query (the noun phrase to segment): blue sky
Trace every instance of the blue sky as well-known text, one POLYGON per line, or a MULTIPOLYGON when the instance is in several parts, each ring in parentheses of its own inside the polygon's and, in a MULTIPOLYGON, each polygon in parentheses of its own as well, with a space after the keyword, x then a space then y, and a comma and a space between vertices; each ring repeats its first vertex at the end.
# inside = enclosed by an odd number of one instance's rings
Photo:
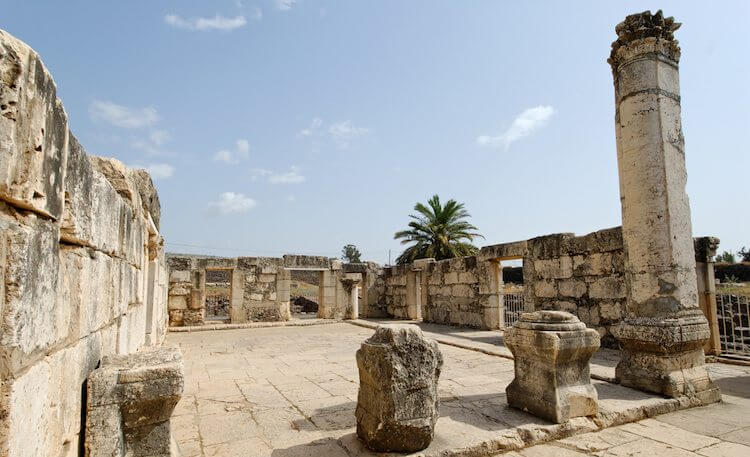
POLYGON ((745 133, 750 127, 748 36, 740 25, 750 19, 750 3, 743 1, 714 3, 678 1, 647 2, 368 1, 259 0, 169 1, 75 1, 0 0, 0 27, 35 47, 54 76, 74 132, 90 154, 113 156, 128 164, 151 168, 162 202, 162 230, 168 250, 232 256, 298 253, 338 256, 344 243, 356 243, 366 258, 383 263, 401 251, 392 234, 405 226, 413 205, 435 194, 465 202, 474 223, 487 238, 479 244, 492 244, 559 232, 584 233, 620 224, 611 71, 606 61, 617 23, 630 13, 660 8, 684 25, 676 34, 682 46, 681 77, 683 117, 694 234, 720 236, 723 250, 750 246, 747 173, 750 163, 745 133))

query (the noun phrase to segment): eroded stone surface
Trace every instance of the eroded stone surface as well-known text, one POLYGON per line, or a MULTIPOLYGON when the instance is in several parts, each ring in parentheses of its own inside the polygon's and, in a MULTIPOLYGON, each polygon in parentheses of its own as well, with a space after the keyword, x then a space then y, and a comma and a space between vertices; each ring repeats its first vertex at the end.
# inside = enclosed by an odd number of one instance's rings
POLYGON ((680 107, 679 70, 680 50, 672 32, 680 26, 671 18, 664 18, 660 10, 656 15, 647 12, 629 16, 616 29, 619 39, 613 43, 610 59, 615 85, 617 151, 622 211, 627 301, 627 314, 614 333, 625 350, 617 371, 618 378, 625 385, 674 397, 685 395, 716 401, 721 395, 711 382, 704 366, 703 346, 710 336, 707 320, 699 308, 695 256, 688 197, 685 188, 687 179, 680 107))
POLYGON ((412 325, 379 326, 374 335, 363 343, 356 356, 360 375, 360 387, 356 411, 358 435, 368 448, 381 452, 393 451, 400 452, 413 452, 426 448, 431 442, 438 417, 439 399, 437 386, 443 362, 442 355, 436 342, 425 339, 419 328, 412 325))
POLYGON ((129 355, 105 357, 100 368, 91 373, 88 380, 88 405, 86 428, 86 449, 88 457, 165 457, 171 455, 170 426, 170 417, 182 394, 184 387, 184 369, 180 350, 173 347, 162 347, 129 355))
POLYGON ((539 311, 532 313, 524 313, 514 327, 505 332, 505 343, 511 350, 515 358, 515 378, 505 391, 510 405, 556 423, 566 422, 575 417, 596 415, 598 411, 597 392, 590 381, 589 360, 600 344, 598 332, 588 328, 570 313, 558 311, 539 311))

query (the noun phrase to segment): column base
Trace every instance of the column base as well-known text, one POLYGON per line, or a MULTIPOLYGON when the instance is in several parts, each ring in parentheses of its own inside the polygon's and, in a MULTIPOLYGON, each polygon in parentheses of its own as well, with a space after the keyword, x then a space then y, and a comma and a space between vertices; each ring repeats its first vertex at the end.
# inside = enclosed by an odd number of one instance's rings
POLYGON ((703 345, 710 335, 708 325, 704 315, 698 313, 674 319, 637 318, 624 320, 617 329, 617 337, 622 347, 622 359, 616 367, 616 377, 621 385, 674 398, 683 396, 696 397, 704 403, 712 403, 721 400, 720 390, 710 378, 705 365, 705 355, 703 351, 703 345))

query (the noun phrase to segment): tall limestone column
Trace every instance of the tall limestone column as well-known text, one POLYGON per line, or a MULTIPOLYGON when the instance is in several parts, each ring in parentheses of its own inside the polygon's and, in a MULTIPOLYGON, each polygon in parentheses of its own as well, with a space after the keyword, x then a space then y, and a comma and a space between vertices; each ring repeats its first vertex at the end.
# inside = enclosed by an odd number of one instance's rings
POLYGON ((616 27, 618 38, 613 44, 609 62, 612 66, 615 90, 617 151, 625 252, 625 277, 627 292, 627 316, 616 331, 623 350, 622 359, 616 368, 616 376, 623 385, 672 397, 695 396, 705 402, 718 401, 721 393, 708 377, 702 345, 709 337, 709 326, 699 307, 689 202, 685 189, 687 177, 681 124, 678 63, 681 51, 672 33, 681 26, 671 18, 664 18, 660 11, 653 15, 647 11, 629 16, 616 27))

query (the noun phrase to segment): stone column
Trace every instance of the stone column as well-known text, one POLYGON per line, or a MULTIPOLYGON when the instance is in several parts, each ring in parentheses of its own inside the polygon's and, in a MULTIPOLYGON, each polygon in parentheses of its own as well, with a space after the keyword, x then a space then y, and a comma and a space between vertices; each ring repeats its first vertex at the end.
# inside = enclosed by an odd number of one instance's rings
POLYGON ((359 317, 358 287, 362 280, 362 275, 359 273, 346 273, 341 280, 344 289, 349 298, 344 312, 344 319, 358 319, 359 317))
POLYGON ((698 305, 695 264, 688 196, 685 191, 686 177, 683 136, 681 126, 678 64, 681 51, 672 33, 681 25, 670 18, 664 18, 660 10, 654 15, 648 11, 628 17, 616 27, 618 38, 613 44, 609 62, 612 66, 615 90, 617 153, 622 211, 627 299, 627 315, 616 332, 623 349, 623 355, 615 374, 623 385, 674 397, 685 395, 698 396, 704 401, 717 401, 721 396, 706 372, 703 345, 709 336, 708 324, 698 305))
POLYGON ((719 244, 719 239, 714 237, 702 237, 694 239, 697 279, 699 298, 699 302, 701 309, 708 321, 710 332, 710 337, 704 347, 705 354, 720 355, 720 338, 718 324, 714 267, 714 257, 719 244))

